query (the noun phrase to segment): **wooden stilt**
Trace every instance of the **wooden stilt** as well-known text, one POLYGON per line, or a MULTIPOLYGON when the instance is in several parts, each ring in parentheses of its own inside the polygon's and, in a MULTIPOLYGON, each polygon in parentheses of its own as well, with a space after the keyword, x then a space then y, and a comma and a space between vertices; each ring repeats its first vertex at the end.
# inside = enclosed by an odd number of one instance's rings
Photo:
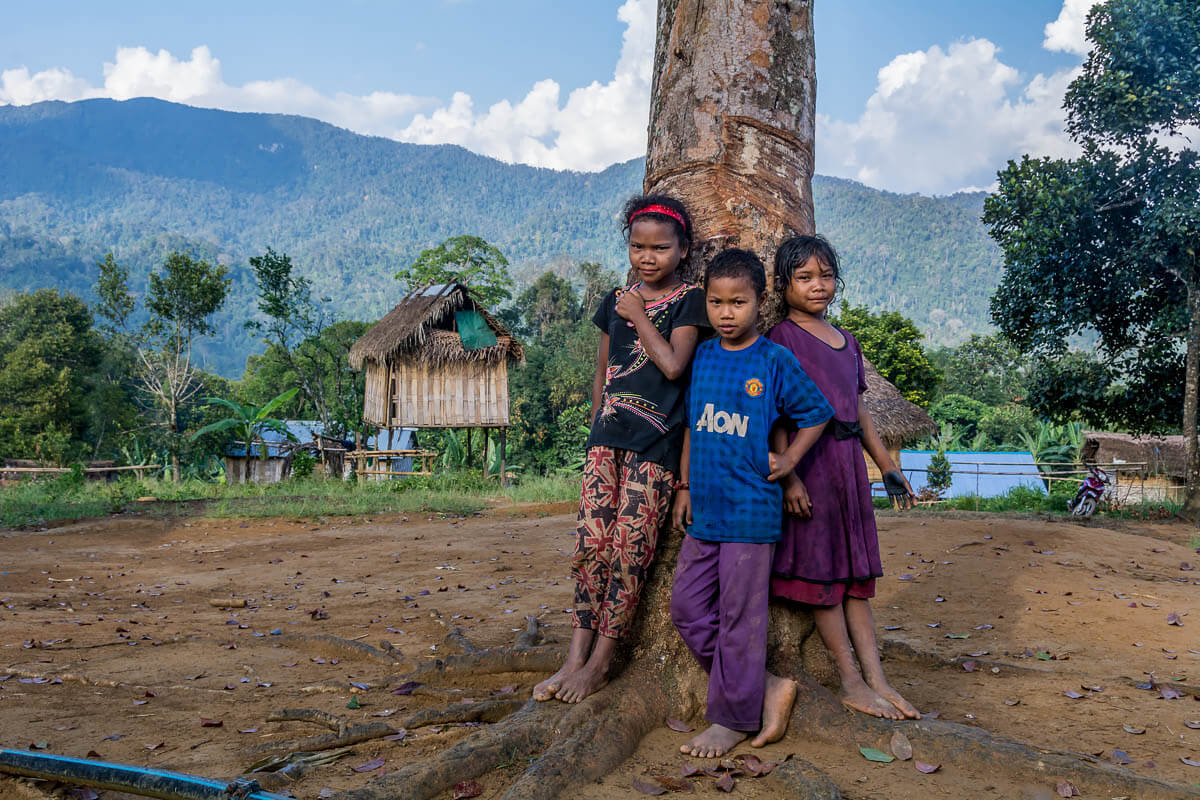
POLYGON ((506 427, 499 428, 500 470, 500 487, 507 487, 506 462, 506 427))
POLYGON ((482 430, 483 438, 481 448, 481 457, 482 471, 485 477, 487 476, 488 460, 489 434, 489 429, 485 426, 482 430))
POLYGON ((465 456, 464 467, 470 469, 472 462, 472 429, 468 426, 465 430, 466 451, 465 456))

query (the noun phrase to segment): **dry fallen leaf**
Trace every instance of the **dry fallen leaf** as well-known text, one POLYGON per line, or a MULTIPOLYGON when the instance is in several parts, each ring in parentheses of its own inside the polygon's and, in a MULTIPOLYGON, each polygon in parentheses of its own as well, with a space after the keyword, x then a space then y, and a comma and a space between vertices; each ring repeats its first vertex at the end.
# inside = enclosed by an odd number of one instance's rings
POLYGON ((1134 735, 1141 735, 1146 732, 1144 728, 1140 728, 1136 726, 1127 723, 1122 725, 1123 730, 1128 733, 1134 735))
POLYGON ((671 729, 675 731, 684 733, 693 731, 694 727, 687 724, 687 723, 671 718, 666 718, 666 725, 671 729))
POLYGON ((1074 785, 1068 781, 1064 780, 1059 780, 1056 786, 1056 792, 1062 797, 1067 798, 1080 796, 1080 793, 1074 785))
POLYGON ((356 766, 352 766, 352 770, 355 772, 365 772, 380 768, 385 764, 385 759, 381 756, 356 766))
POLYGON ((633 788, 639 792, 649 795, 660 795, 665 794, 668 790, 658 779, 653 776, 647 776, 645 777, 634 777, 632 781, 633 788))
POLYGON ((716 784, 717 788, 727 793, 732 792, 736 785, 736 781, 731 774, 727 773, 717 779, 716 784))
POLYGON ((453 800, 465 800, 479 796, 483 792, 483 788, 477 781, 464 781, 454 785, 453 796, 453 800))
POLYGON ((918 761, 914 761, 914 766, 916 770, 925 774, 932 774, 940 769, 940 765, 931 765, 918 761))

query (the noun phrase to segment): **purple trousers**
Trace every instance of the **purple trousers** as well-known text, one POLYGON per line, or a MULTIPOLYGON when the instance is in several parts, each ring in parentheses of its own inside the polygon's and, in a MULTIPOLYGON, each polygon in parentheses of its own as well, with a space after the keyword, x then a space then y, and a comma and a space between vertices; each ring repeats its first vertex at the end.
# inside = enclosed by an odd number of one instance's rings
POLYGON ((671 600, 671 618, 682 638, 700 664, 709 674, 706 718, 709 722, 736 730, 750 732, 760 730, 764 697, 770 580, 774 543, 713 542, 696 539, 689 535, 684 538, 678 559, 671 600))

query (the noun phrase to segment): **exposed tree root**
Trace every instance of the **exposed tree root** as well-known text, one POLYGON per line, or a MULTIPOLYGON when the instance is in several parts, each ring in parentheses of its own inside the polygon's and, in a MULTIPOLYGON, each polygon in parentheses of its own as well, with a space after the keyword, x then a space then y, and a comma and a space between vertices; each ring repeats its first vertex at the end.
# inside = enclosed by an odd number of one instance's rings
POLYGON ((524 759, 545 749, 557 730, 560 719, 567 714, 569 707, 559 703, 540 703, 530 700, 523 708, 496 725, 481 729, 449 749, 435 756, 375 779, 363 787, 334 795, 336 800, 425 800, 448 790, 460 781, 473 779, 505 763, 524 759))
POLYGON ((560 731, 557 741, 531 764, 504 796, 504 800, 546 800, 557 797, 571 785, 590 781, 609 773, 633 753, 644 736, 663 723, 668 707, 667 699, 656 683, 636 673, 620 677, 611 685, 578 705, 572 715, 577 720, 574 730, 560 731))
POLYGON ((787 792, 787 797, 797 800, 840 800, 841 795, 837 787, 826 774, 807 761, 793 757, 776 767, 767 778, 787 792))
POLYGON ((458 649, 462 654, 470 654, 479 652, 483 649, 473 643, 462 628, 458 626, 451 625, 444 620, 442 614, 435 609, 430 609, 429 614, 430 618, 447 629, 447 634, 444 643, 458 649))
POLYGON ((62 651, 85 650, 116 646, 132 646, 143 645, 157 647, 206 638, 198 635, 179 635, 160 640, 137 639, 133 640, 121 640, 85 645, 44 646, 32 648, 43 651, 62 651))
POLYGON ((351 721, 328 712, 315 709, 298 708, 294 709, 283 709, 271 712, 266 718, 266 722, 279 722, 294 721, 307 722, 319 725, 339 733, 354 725, 351 721))
POLYGON ((393 649, 379 649, 363 643, 327 634, 284 634, 278 637, 274 637, 275 641, 312 649, 314 645, 319 645, 322 649, 335 651, 339 654, 349 658, 368 659, 389 665, 394 665, 404 660, 403 655, 393 649))
POLYGON ((403 680, 414 680, 432 675, 468 672, 474 674, 495 674, 511 672, 552 672, 560 666, 564 654, 562 648, 555 646, 528 647, 527 648, 509 647, 487 649, 474 653, 448 656, 423 663, 412 672, 403 676, 403 680))
POLYGON ((1136 775, 1123 768, 1100 761, 1089 755, 1034 747, 1018 741, 992 735, 981 729, 938 720, 892 721, 846 710, 830 691, 801 675, 796 705, 790 722, 789 735, 850 746, 870 746, 886 750, 892 733, 898 729, 903 731, 922 761, 957 765, 968 769, 996 771, 1031 780, 1068 778, 1086 796, 1128 796, 1148 800, 1200 796, 1200 790, 1136 775))
POLYGON ((259 753, 281 751, 298 751, 311 752, 346 746, 398 733, 395 729, 383 722, 357 724, 332 714, 314 709, 283 709, 271 713, 267 718, 268 722, 302 721, 320 725, 331 729, 332 733, 320 734, 299 739, 272 742, 250 748, 251 752, 259 753))
POLYGON ((404 724, 405 728, 410 729, 433 725, 468 722, 496 723, 523 707, 525 701, 514 698, 506 698, 456 704, 440 709, 426 709, 412 715, 404 724))

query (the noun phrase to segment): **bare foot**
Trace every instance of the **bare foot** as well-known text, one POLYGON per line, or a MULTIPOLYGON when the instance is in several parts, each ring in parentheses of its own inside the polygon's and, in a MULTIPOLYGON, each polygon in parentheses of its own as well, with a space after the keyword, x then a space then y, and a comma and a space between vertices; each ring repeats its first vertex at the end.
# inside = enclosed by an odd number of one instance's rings
POLYGON ((872 689, 881 697, 893 705, 905 718, 914 719, 921 719, 920 712, 884 680, 868 682, 872 689))
POLYGON ((717 758, 725 754, 747 737, 746 733, 728 728, 714 723, 707 729, 699 734, 686 744, 680 746, 680 752, 696 757, 717 758))
POLYGON ((851 683, 842 685, 841 702, 848 707, 873 716, 896 720, 903 719, 903 715, 899 709, 872 689, 865 681, 859 679, 851 683))
POLYGON ((578 703, 607 684, 607 670, 594 668, 587 664, 584 667, 565 676, 556 694, 558 699, 567 703, 578 703))
POLYGON ((573 664, 568 660, 556 673, 536 685, 532 694, 533 699, 540 701, 546 701, 556 697, 562 686, 565 679, 579 669, 579 665, 573 664))
POLYGON ((752 747, 759 747, 780 740, 786 732, 792 708, 797 692, 797 685, 795 681, 768 673, 763 708, 763 727, 750 743, 752 747))

